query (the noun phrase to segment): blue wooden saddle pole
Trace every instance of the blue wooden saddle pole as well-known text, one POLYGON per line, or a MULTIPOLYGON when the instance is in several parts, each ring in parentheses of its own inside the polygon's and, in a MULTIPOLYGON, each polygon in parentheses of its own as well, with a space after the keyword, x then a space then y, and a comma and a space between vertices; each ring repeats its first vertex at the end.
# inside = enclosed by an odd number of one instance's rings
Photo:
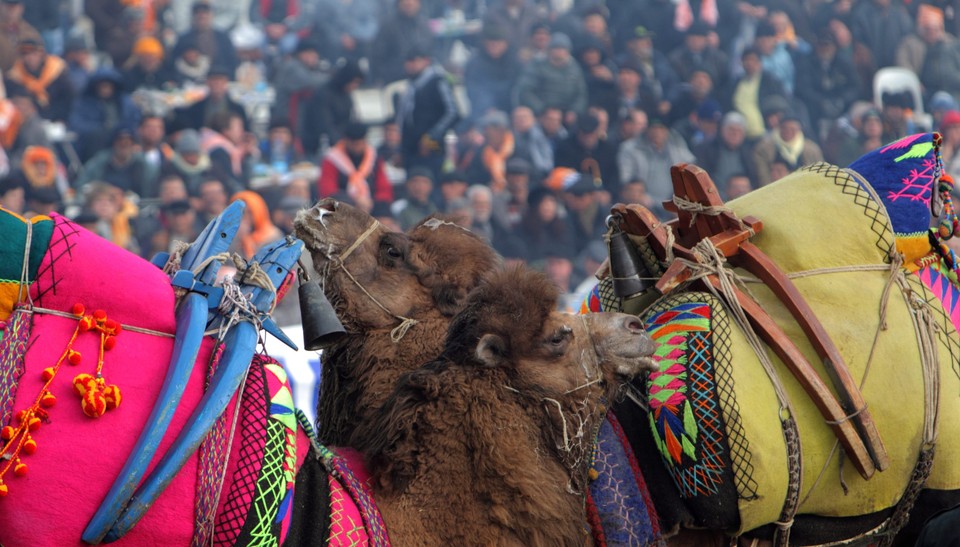
MULTIPOLYGON (((82 541, 91 544, 99 544, 116 521, 143 477, 150 462, 153 458, 179 403, 194 366, 206 328, 210 306, 208 295, 192 290, 181 300, 176 313, 176 336, 173 350, 165 379, 150 415, 135 445, 109 491, 82 534, 82 541)), ((180 263, 181 272, 188 272, 190 277, 194 276, 192 270, 202 265, 210 259, 226 251, 235 237, 246 205, 239 200, 229 206, 223 213, 208 224, 195 241, 184 253, 180 263)), ((212 285, 223 261, 213 259, 196 276, 199 282, 212 285)))
MULTIPOLYGON (((271 309, 276 296, 274 292, 241 278, 240 290, 258 317, 240 314, 238 323, 230 327, 224 340, 226 348, 207 390, 174 442, 134 494, 119 517, 104 537, 105 542, 112 542, 122 537, 139 521, 194 452, 221 415, 237 390, 249 367, 259 335, 255 320, 261 323, 271 309)), ((276 243, 261 250, 251 263, 258 263, 274 287, 279 287, 296 263, 302 252, 303 244, 300 240, 288 239, 276 243)))

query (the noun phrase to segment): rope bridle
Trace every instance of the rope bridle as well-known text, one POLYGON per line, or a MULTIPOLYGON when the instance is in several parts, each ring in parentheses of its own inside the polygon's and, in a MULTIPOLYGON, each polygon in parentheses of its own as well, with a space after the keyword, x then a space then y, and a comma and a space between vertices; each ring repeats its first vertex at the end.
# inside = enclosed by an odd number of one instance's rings
POLYGON ((392 317, 400 321, 400 324, 391 331, 391 340, 395 343, 399 342, 413 325, 418 324, 417 320, 400 315, 390 310, 365 288, 345 266, 345 260, 370 236, 382 225, 375 218, 370 226, 339 255, 326 253, 328 263, 324 270, 322 277, 325 281, 333 271, 339 269, 375 304, 383 311, 392 317))

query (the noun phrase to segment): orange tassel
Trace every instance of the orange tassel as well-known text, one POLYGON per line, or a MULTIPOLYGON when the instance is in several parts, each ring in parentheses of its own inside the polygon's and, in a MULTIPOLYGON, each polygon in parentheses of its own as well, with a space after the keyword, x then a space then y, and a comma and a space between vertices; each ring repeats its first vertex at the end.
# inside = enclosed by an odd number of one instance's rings
POLYGON ((105 399, 107 411, 118 407, 122 401, 122 395, 120 389, 117 385, 111 385, 106 387, 103 393, 105 399))
POLYGON ((28 466, 22 463, 18 463, 14 469, 14 473, 18 476, 25 476, 28 472, 28 466))
POLYGON ((96 381, 92 375, 84 373, 81 373, 74 378, 73 383, 75 391, 82 397, 89 391, 96 388, 96 381))
POLYGON ((28 438, 23 445, 23 452, 27 454, 27 455, 31 455, 35 453, 37 448, 37 444, 32 438, 28 438))
POLYGON ((52 393, 48 392, 41 397, 40 402, 41 406, 48 408, 53 407, 56 403, 56 397, 52 393))
POLYGON ((106 402, 103 394, 99 391, 95 391, 91 390, 86 392, 81 402, 81 406, 84 414, 91 418, 98 418, 102 416, 106 410, 106 402))
POLYGON ((16 432, 16 430, 11 426, 4 426, 0 432, 0 439, 4 440, 8 440, 12 439, 16 432))
POLYGON ((43 370, 42 374, 42 378, 46 381, 50 380, 54 377, 56 373, 53 367, 48 367, 43 370))

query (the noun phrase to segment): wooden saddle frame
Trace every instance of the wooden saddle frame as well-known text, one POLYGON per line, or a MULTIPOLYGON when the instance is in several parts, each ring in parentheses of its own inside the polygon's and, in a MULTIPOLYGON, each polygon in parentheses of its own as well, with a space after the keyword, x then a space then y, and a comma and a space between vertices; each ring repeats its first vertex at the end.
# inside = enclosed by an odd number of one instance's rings
POLYGON ((677 213, 679 218, 662 223, 644 206, 617 204, 612 209, 613 218, 619 220, 621 230, 631 235, 644 237, 661 264, 674 257, 656 284, 656 290, 665 295, 686 282, 710 286, 722 294, 720 277, 715 274, 695 276, 690 263, 704 263, 693 247, 707 239, 731 265, 742 268, 759 278, 780 300, 800 326, 823 363, 836 395, 795 344, 753 297, 734 286, 732 293, 760 339, 767 344, 797 379, 831 428, 859 473, 866 479, 889 466, 889 458, 859 388, 838 349, 809 305, 793 283, 772 259, 749 240, 762 229, 762 222, 754 217, 739 218, 726 207, 708 173, 695 165, 679 164, 671 168, 675 197, 687 206, 678 207, 676 202, 666 202, 664 207, 677 213))

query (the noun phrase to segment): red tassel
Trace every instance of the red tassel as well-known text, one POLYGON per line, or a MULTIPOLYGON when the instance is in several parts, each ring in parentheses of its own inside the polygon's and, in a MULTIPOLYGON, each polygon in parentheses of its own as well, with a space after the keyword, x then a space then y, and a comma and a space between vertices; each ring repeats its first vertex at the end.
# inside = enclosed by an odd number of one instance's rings
POLYGON ((85 313, 85 309, 84 305, 78 302, 74 304, 72 308, 72 312, 74 315, 81 316, 85 313))
POLYGON ((28 455, 31 455, 35 453, 37 448, 37 444, 32 438, 28 438, 24 443, 23 448, 23 452, 28 455))
POLYGON ((115 347, 116 343, 116 336, 107 336, 104 341, 104 350, 107 351, 111 350, 115 347))
POLYGON ((75 366, 80 364, 82 360, 82 354, 79 352, 72 349, 68 351, 68 361, 71 365, 75 366))
POLYGON ((4 426, 0 432, 0 439, 4 440, 8 440, 12 439, 16 431, 12 426, 4 426))
POLYGON ((14 473, 18 476, 25 476, 28 472, 28 466, 22 463, 18 463, 14 469, 14 473))
POLYGON ((106 402, 103 393, 91 390, 86 392, 81 401, 81 406, 84 414, 91 418, 98 418, 103 415, 106 410, 106 402))
POLYGON ((48 367, 43 370, 42 374, 42 378, 47 381, 48 381, 54 377, 56 373, 53 367, 48 367))

